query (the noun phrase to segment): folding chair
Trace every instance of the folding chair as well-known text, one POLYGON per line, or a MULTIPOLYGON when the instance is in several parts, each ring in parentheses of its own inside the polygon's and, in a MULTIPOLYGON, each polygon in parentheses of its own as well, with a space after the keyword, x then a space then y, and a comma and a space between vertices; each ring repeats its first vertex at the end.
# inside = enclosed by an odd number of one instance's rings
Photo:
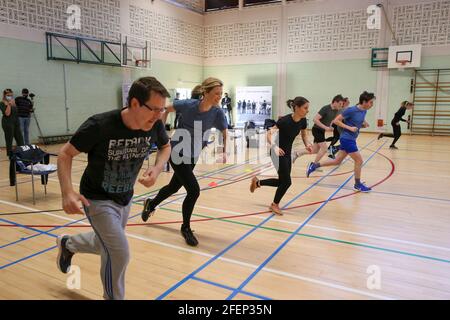
POLYGON ((48 175, 57 171, 57 169, 55 169, 40 171, 35 170, 35 165, 39 163, 44 164, 49 164, 50 156, 58 156, 55 154, 47 153, 35 145, 25 145, 23 146, 18 146, 13 152, 10 162, 10 184, 11 186, 15 185, 16 197, 16 201, 18 201, 18 188, 16 178, 17 174, 31 175, 32 181, 33 204, 35 204, 35 199, 34 176, 36 175, 41 177, 41 184, 44 185, 45 196, 47 193, 46 186, 48 182, 48 175))

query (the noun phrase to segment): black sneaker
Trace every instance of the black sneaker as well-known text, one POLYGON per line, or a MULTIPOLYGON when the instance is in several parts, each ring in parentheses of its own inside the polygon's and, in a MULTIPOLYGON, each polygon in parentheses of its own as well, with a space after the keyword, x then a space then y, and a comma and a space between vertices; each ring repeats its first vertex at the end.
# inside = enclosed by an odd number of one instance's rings
POLYGON ((192 246, 196 246, 198 245, 198 241, 194 235, 193 232, 190 227, 186 227, 188 228, 182 226, 181 229, 181 233, 185 240, 188 245, 192 246))
POLYGON ((144 222, 146 222, 150 216, 154 214, 155 210, 155 208, 152 204, 153 199, 151 198, 147 198, 144 203, 144 208, 141 214, 141 217, 144 222))
POLYGON ((380 133, 378 136, 378 140, 382 138, 383 138, 384 134, 383 136, 383 133, 380 133))
POLYGON ((398 149, 395 145, 394 145, 392 145, 388 148, 393 149, 399 150, 398 149))
POLYGON ((66 247, 66 243, 70 236, 66 235, 59 235, 57 239, 57 245, 59 252, 58 251, 57 262, 57 266, 60 271, 66 274, 69 270, 71 265, 71 260, 74 254, 74 253, 70 252, 66 247))

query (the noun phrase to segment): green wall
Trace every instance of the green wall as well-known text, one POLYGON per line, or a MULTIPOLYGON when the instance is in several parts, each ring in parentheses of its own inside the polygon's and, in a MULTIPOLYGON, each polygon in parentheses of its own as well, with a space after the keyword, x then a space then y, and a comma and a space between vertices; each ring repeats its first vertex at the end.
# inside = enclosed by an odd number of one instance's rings
MULTIPOLYGON (((300 95, 309 98, 311 105, 308 117, 310 121, 321 107, 331 102, 332 97, 338 93, 349 97, 352 105, 358 103, 359 95, 365 90, 376 93, 378 71, 371 67, 368 59, 357 59, 353 60, 323 61, 288 63, 286 67, 286 97, 293 98, 300 95)), ((274 115, 277 115, 277 64, 256 64, 254 65, 210 66, 204 68, 204 77, 213 76, 220 78, 225 84, 224 92, 230 92, 234 103, 235 86, 260 86, 269 85, 273 86, 274 115)), ((412 70, 398 71, 394 69, 389 71, 389 87, 387 113, 387 123, 386 130, 391 131, 390 120, 398 109, 402 100, 412 99, 410 92, 410 82, 414 75, 412 70)), ((423 56, 421 68, 450 68, 450 56, 423 56)), ((366 119, 371 127, 366 131, 376 131, 377 125, 377 118, 375 108, 368 111, 366 119)), ((280 114, 289 113, 288 109, 282 104, 280 114)), ((407 131, 405 125, 402 130, 407 131)))
MULTIPOLYGON (((360 94, 365 90, 372 92, 376 91, 377 72, 371 69, 370 65, 367 59, 361 60, 322 61, 314 62, 292 63, 287 64, 287 87, 286 89, 287 97, 304 96, 310 101, 310 111, 308 117, 310 120, 310 128, 312 125, 312 119, 320 108, 330 103, 332 99, 337 93, 349 98, 352 106, 358 102, 360 94)), ((373 107, 367 114, 366 120, 373 126, 375 117, 375 111, 373 107)))
MULTIPOLYGON (((121 107, 121 90, 124 68, 95 65, 47 61, 45 44, 0 37, 0 49, 2 60, 0 67, 0 89, 12 88, 17 96, 24 86, 36 94, 36 114, 44 135, 66 134, 66 116, 64 98, 64 87, 63 64, 66 69, 66 77, 69 132, 73 133, 86 118, 93 114, 121 107)), ((288 63, 286 67, 286 94, 289 99, 302 94, 311 101, 311 109, 308 118, 311 119, 322 106, 329 103, 334 94, 341 93, 350 98, 352 104, 357 102, 360 93, 365 90, 376 91, 377 72, 371 68, 367 58, 356 60, 326 61, 288 63)), ((201 66, 154 59, 150 70, 130 69, 132 80, 142 76, 152 75, 158 78, 169 90, 177 88, 192 88, 206 77, 214 76, 225 82, 224 92, 228 92, 234 101, 235 90, 236 86, 273 86, 274 115, 277 114, 278 85, 277 80, 277 64, 266 64, 219 66, 201 66)), ((407 70, 403 72, 393 70, 389 71, 388 124, 402 100, 410 99, 410 81, 414 72, 407 70)), ((444 56, 423 57, 422 68, 450 68, 450 55, 444 56)), ((372 129, 376 127, 375 109, 371 109, 367 117, 372 129)), ((39 134, 34 119, 30 128, 32 141, 36 141, 39 134)), ((4 146, 4 135, 0 133, 0 145, 4 146)), ((286 107, 282 105, 281 114, 288 113, 286 107)))
MULTIPOLYGON (((65 65, 66 73, 67 99, 69 127, 69 132, 72 133, 91 115, 122 107, 122 95, 123 68, 85 64, 78 64, 71 62, 47 61, 45 44, 0 37, 0 49, 2 60, 0 67, 0 89, 10 88, 14 90, 15 96, 20 95, 22 88, 26 87, 37 95, 35 99, 36 115, 44 135, 66 134, 66 120, 63 65, 65 65)), ((169 89, 184 86, 178 81, 202 82, 203 68, 199 66, 158 60, 153 60, 151 70, 131 69, 131 80, 136 79, 141 76, 152 75, 156 77, 169 89)), ((39 135, 36 123, 33 118, 30 127, 30 141, 36 141, 39 135)), ((4 147, 4 136, 2 131, 0 135, 0 145, 4 147)))
MULTIPOLYGON (((344 61, 329 61, 294 63, 288 63, 286 67, 286 94, 288 99, 297 96, 305 96, 311 103, 310 113, 308 117, 311 121, 314 116, 321 107, 331 102, 334 95, 341 93, 349 97, 353 103, 358 99, 361 92, 365 90, 374 91, 376 87, 376 81, 377 73, 371 69, 367 60, 348 60, 344 61)), ((272 86, 274 106, 273 114, 276 115, 278 111, 277 98, 277 64, 256 64, 254 65, 210 66, 204 67, 204 77, 215 76, 225 82, 224 92, 230 92, 234 103, 235 86, 272 86)), ((368 113, 369 122, 375 118, 374 111, 368 113)), ((283 103, 280 113, 284 114, 289 112, 283 103)))

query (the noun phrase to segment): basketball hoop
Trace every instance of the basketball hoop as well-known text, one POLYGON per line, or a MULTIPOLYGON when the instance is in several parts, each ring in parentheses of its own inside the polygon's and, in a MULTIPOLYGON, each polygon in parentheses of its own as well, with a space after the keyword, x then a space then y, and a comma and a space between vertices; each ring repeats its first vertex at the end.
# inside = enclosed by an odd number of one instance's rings
POLYGON ((135 67, 147 68, 148 66, 148 62, 149 64, 150 60, 138 59, 140 60, 135 60, 135 67))
POLYGON ((406 67, 406 63, 410 62, 407 60, 399 60, 398 62, 397 60, 398 66, 399 64, 398 69, 400 71, 404 71, 406 67))

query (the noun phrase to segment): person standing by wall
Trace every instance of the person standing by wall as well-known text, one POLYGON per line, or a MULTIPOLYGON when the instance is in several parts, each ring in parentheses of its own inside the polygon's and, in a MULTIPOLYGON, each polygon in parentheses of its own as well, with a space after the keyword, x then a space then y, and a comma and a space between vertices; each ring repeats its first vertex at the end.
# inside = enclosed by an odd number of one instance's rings
POLYGON ((225 97, 223 98, 221 102, 222 108, 226 109, 228 116, 228 122, 231 127, 232 123, 232 110, 231 99, 228 95, 228 93, 225 93, 225 97))
POLYGON ((29 91, 26 87, 22 91, 22 96, 16 97, 15 102, 18 110, 18 114, 21 132, 24 138, 24 142, 26 145, 30 144, 29 137, 29 130, 31 115, 32 112, 34 112, 33 94, 29 95, 29 91))
MULTIPOLYGON (((176 112, 174 123, 174 128, 175 130, 178 126, 180 120, 181 114, 180 112, 176 112)), ((180 100, 180 93, 178 92, 176 92, 176 98, 175 96, 174 101, 179 100, 180 100)))
POLYGON ((18 146, 24 145, 22 134, 21 134, 17 108, 15 104, 13 93, 12 89, 4 89, 3 94, 2 100, 0 103, 0 108, 3 115, 2 120, 2 126, 5 136, 5 140, 8 158, 12 156, 12 148, 13 138, 14 138, 18 146))

